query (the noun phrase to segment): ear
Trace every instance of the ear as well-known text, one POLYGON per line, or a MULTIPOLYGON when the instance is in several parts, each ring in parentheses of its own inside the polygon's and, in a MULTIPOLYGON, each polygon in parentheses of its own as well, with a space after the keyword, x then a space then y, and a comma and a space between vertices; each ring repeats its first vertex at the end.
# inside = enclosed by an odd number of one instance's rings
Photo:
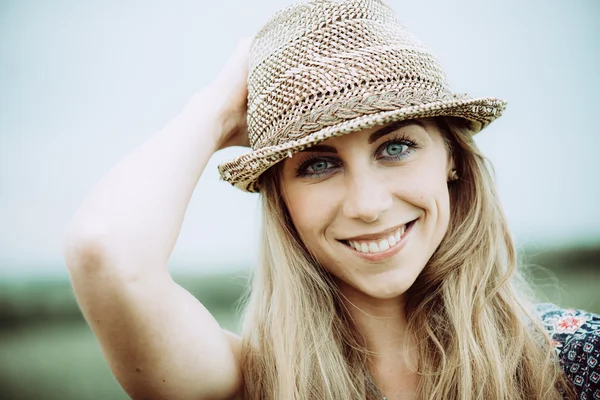
POLYGON ((449 175, 451 175, 453 171, 456 171, 456 167, 454 161, 452 160, 450 160, 448 164, 447 173, 449 175))
POLYGON ((446 141, 446 145, 447 163, 447 174, 449 175, 454 170, 456 170, 456 165, 452 147, 451 143, 448 142, 450 141, 446 141))
POLYGON ((447 178, 447 182, 451 183, 450 182, 458 180, 459 176, 459 173, 456 168, 455 156, 454 156, 451 145, 449 143, 446 148, 447 150, 447 169, 446 174, 447 178))

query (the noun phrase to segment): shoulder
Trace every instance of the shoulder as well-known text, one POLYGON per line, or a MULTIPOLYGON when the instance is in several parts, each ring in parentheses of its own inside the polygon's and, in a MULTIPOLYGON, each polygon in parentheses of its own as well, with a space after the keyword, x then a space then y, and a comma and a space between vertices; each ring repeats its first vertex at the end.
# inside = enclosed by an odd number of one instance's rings
POLYGON ((552 339, 562 370, 574 385, 581 398, 592 399, 600 399, 600 315, 576 309, 563 309, 553 304, 543 303, 536 306, 537 311, 546 330, 552 339))

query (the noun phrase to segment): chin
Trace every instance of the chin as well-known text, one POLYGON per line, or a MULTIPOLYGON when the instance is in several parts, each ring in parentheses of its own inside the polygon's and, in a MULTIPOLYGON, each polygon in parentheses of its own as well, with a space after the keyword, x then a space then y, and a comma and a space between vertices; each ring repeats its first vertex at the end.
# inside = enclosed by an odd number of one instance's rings
POLYGON ((418 274, 408 274, 404 271, 400 269, 388 271, 366 278, 359 283, 352 286, 364 294, 372 298, 385 300, 399 297, 405 294, 412 285, 416 279, 418 274))

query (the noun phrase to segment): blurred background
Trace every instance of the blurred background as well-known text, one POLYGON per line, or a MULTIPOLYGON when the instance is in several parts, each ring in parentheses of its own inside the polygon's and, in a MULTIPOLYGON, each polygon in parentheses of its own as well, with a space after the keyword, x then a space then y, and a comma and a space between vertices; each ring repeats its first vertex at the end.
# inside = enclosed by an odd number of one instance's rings
MULTIPOLYGON (((0 5, 0 285, 0 399, 128 399, 112 376, 75 302, 61 250, 65 228, 88 192, 115 164, 169 122, 180 111, 192 95, 215 77, 241 37, 252 35, 270 15, 293 1, 279 0, 209 2, 198 0, 143 1, 1 0, 0 5)), ((477 96, 497 96, 510 101, 505 114, 477 137, 478 144, 494 165, 501 197, 523 261, 542 300, 600 313, 600 160, 597 122, 600 54, 600 3, 596 0, 565 0, 419 1, 387 0, 403 22, 436 53, 446 69, 453 90, 477 96)), ((246 286, 248 271, 256 264, 259 223, 258 196, 244 193, 219 180, 216 164, 246 151, 237 147, 215 154, 197 186, 169 266, 176 280, 198 297, 227 329, 238 331, 237 301, 246 286)))

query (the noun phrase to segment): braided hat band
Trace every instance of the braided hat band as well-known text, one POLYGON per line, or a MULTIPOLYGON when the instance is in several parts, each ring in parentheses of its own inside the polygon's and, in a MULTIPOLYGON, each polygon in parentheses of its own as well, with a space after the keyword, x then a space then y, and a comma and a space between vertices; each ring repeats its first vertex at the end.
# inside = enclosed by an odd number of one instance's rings
POLYGON ((393 11, 381 0, 310 0, 281 9, 263 25, 254 38, 249 59, 247 123, 251 151, 218 166, 222 178, 240 189, 251 192, 259 191, 258 179, 263 172, 288 156, 332 137, 400 120, 440 116, 456 116, 468 120, 475 134, 501 115, 507 105, 505 100, 490 97, 472 98, 465 94, 455 94, 450 91, 443 68, 433 54, 398 21, 393 11))

